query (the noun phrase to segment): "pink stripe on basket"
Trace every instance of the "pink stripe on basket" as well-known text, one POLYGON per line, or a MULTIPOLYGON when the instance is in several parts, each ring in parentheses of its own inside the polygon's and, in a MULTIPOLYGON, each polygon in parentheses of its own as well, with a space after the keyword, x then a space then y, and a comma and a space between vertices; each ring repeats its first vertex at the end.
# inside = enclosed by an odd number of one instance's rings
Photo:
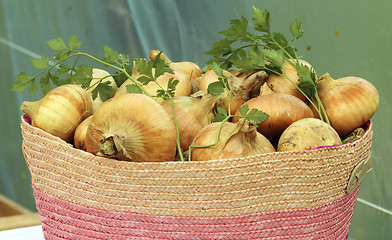
POLYGON ((145 215, 141 214, 98 210, 89 208, 56 198, 38 190, 33 186, 36 201, 36 205, 40 215, 45 237, 47 239, 114 239, 118 240, 127 239, 221 239, 229 240, 252 239, 325 239, 337 240, 346 239, 348 232, 359 188, 343 198, 327 204, 308 209, 286 210, 227 217, 190 217, 145 215))

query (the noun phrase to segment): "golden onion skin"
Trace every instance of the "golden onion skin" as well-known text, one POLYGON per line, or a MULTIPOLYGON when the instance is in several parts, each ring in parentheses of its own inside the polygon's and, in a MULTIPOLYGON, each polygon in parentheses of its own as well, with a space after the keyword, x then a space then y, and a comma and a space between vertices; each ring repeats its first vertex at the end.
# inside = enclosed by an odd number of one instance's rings
POLYGON ((110 99, 102 104, 98 110, 94 113, 86 135, 86 151, 96 155, 128 161, 141 162, 154 162, 173 161, 176 153, 176 131, 174 123, 162 106, 151 98, 141 94, 131 94, 127 93, 120 96, 110 99))
POLYGON ((32 122, 32 126, 40 128, 49 133, 62 139, 67 142, 72 142, 73 136, 76 128, 84 119, 92 114, 92 99, 90 94, 81 87, 75 84, 68 84, 57 87, 50 91, 37 102, 22 102, 21 110, 31 118, 32 122))
POLYGON ((278 142, 277 151, 299 151, 324 146, 329 146, 338 145, 342 144, 341 138, 335 130, 331 126, 317 118, 306 118, 297 121, 292 124, 284 131, 280 137, 278 142))
MULTIPOLYGON (((247 157, 266 153, 275 152, 273 145, 262 134, 258 133, 253 123, 252 123, 243 119, 237 123, 225 122, 222 127, 219 139, 217 144, 209 147, 193 148, 191 150, 191 161, 204 161, 216 159, 223 159, 247 157)), ((217 122, 208 125, 201 130, 195 138, 191 146, 202 146, 209 145, 214 143, 221 123, 217 122)))
MULTIPOLYGON (((368 81, 362 78, 349 76, 350 77, 345 77, 335 80, 331 78, 329 74, 324 74, 317 82, 319 88, 318 93, 320 99, 326 111, 331 125, 339 134, 342 137, 346 136, 356 129, 362 126, 371 119, 377 110, 379 105, 379 95, 377 89, 368 81)), ((318 116, 314 107, 311 106, 315 116, 318 116)))

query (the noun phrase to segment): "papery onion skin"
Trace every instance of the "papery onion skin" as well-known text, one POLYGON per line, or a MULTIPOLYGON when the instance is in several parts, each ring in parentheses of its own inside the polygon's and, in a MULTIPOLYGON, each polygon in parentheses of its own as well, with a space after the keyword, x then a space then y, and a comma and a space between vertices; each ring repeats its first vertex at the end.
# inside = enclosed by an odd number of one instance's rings
MULTIPOLYGON (((275 152, 273 145, 262 135, 258 133, 253 123, 244 119, 237 123, 224 122, 219 139, 218 144, 210 147, 191 148, 191 161, 204 161, 218 159, 225 159, 247 157, 266 153, 275 152)), ((203 128, 196 137, 192 145, 200 146, 212 144, 215 142, 216 138, 221 122, 215 122, 203 128)))
MULTIPOLYGON (((312 111, 308 105, 298 98, 288 94, 278 93, 261 94, 263 95, 250 99, 242 105, 248 105, 249 111, 254 108, 255 108, 269 115, 268 118, 258 125, 258 131, 266 137, 271 138, 280 136, 284 130, 294 122, 304 118, 311 118, 315 116, 312 111)), ((240 112, 238 110, 235 114, 236 116, 240 116, 240 112)), ((233 122, 237 122, 238 118, 233 118, 233 122)), ((263 86, 265 89, 266 85, 263 86)))
POLYGON ((87 151, 96 155, 127 161, 142 162, 154 162, 173 161, 176 151, 176 130, 171 118, 161 105, 146 95, 140 94, 131 94, 127 93, 104 102, 98 110, 94 114, 88 129, 85 144, 87 151))
MULTIPOLYGON (((324 74, 317 82, 319 88, 318 93, 320 99, 326 111, 331 125, 339 134, 342 137, 346 136, 356 129, 362 126, 371 119, 377 110, 379 105, 379 95, 377 89, 368 81, 362 78, 351 76, 333 80, 329 74, 324 74)), ((316 112, 313 106, 311 106, 312 110, 316 112)), ((315 116, 319 116, 316 113, 315 116)))
POLYGON ((49 133, 62 139, 67 142, 72 142, 73 136, 76 128, 84 119, 92 114, 92 99, 90 94, 80 86, 75 84, 67 84, 55 88, 50 91, 37 102, 28 102, 26 101, 22 103, 21 110, 31 118, 32 122, 32 126, 40 128, 49 133))
MULTIPOLYGON (((179 96, 172 98, 173 102, 174 110, 176 118, 178 125, 180 140, 181 149, 184 151, 187 151, 193 140, 199 131, 204 127, 211 123, 215 115, 216 98, 210 95, 206 95, 201 98, 197 98, 185 96, 179 96)), ((168 114, 173 118, 173 112, 171 102, 169 98, 161 104, 168 114)))
POLYGON ((74 135, 74 146, 79 149, 84 150, 86 150, 85 143, 88 127, 92 119, 92 115, 88 117, 81 122, 76 129, 74 135))
POLYGON ((299 151, 324 146, 330 146, 343 144, 339 135, 331 126, 324 122, 316 118, 306 118, 297 121, 292 124, 284 131, 280 137, 278 142, 277 151, 299 151))

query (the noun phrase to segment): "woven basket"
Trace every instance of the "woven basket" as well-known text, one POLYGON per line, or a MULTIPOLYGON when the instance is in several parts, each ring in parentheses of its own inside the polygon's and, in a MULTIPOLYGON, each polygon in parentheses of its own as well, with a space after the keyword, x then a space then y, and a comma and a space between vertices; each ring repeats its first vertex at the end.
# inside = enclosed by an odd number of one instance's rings
POLYGON ((357 196, 360 179, 369 169, 370 150, 373 131, 371 123, 367 124, 365 136, 355 142, 339 146, 319 148, 307 151, 270 153, 246 158, 191 162, 140 163, 118 161, 95 156, 87 152, 76 149, 62 140, 30 125, 22 117, 23 152, 32 176, 32 185, 38 211, 40 215, 45 238, 50 239, 189 239, 331 239, 346 239, 357 196))

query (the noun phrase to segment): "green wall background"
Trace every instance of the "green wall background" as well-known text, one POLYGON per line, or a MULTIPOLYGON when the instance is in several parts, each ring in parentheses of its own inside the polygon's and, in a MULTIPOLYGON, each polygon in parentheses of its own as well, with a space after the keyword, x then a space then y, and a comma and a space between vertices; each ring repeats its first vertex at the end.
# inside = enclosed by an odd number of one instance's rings
POLYGON ((19 108, 23 100, 38 100, 42 95, 29 96, 27 92, 19 93, 9 91, 16 76, 19 72, 36 73, 30 62, 30 58, 42 55, 50 56, 54 54, 47 46, 45 42, 59 36, 67 40, 71 35, 76 34, 82 42, 83 50, 102 57, 102 46, 106 44, 122 53, 128 53, 132 58, 147 57, 150 49, 158 49, 163 51, 174 61, 194 61, 204 66, 209 57, 203 54, 221 37, 216 33, 229 27, 229 19, 245 16, 250 19, 252 5, 271 11, 272 30, 288 33, 288 25, 296 18, 302 21, 305 32, 304 37, 298 41, 297 47, 300 55, 314 66, 319 75, 328 72, 335 78, 351 75, 366 78, 375 85, 380 95, 380 108, 372 119, 374 126, 374 138, 372 150, 373 170, 363 179, 350 230, 350 237, 357 240, 378 239, 392 239, 392 176, 389 172, 392 168, 392 143, 391 130, 392 114, 391 110, 392 94, 387 93, 392 89, 392 68, 390 67, 392 50, 392 2, 380 0, 368 1, 363 0, 331 1, 297 0, 276 1, 258 0, 251 1, 235 0, 145 0, 141 1, 123 0, 67 0, 0 0, 0 96, 1 100, 0 137, 0 193, 9 197, 33 210, 35 206, 30 183, 30 176, 21 151, 20 117, 21 113, 19 108))

